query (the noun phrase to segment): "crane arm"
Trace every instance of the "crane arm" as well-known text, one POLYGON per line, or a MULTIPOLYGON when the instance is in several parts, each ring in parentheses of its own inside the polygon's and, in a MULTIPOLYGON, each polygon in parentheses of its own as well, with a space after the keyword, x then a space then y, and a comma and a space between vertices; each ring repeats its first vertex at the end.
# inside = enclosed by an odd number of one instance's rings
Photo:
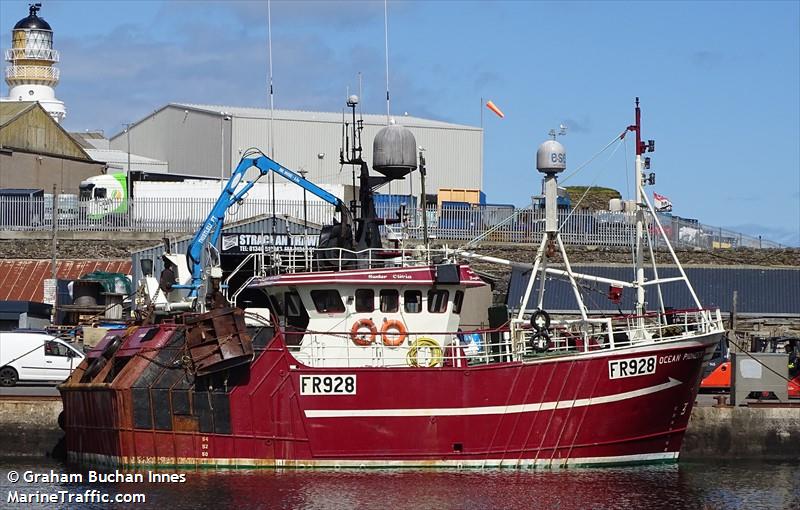
POLYGON ((343 201, 334 195, 326 191, 298 174, 279 164, 259 151, 257 157, 248 157, 254 153, 248 150, 235 169, 218 199, 204 222, 193 238, 186 255, 188 267, 191 273, 191 282, 185 285, 176 285, 172 288, 191 290, 188 297, 197 297, 197 293, 202 284, 202 271, 201 256, 205 245, 216 245, 224 223, 225 214, 230 207, 244 199, 246 194, 260 178, 266 175, 271 171, 276 173, 325 201, 335 206, 337 211, 341 213, 343 223, 349 223, 345 217, 348 211, 343 201), (254 166, 260 173, 255 179, 245 180, 246 173, 254 166))

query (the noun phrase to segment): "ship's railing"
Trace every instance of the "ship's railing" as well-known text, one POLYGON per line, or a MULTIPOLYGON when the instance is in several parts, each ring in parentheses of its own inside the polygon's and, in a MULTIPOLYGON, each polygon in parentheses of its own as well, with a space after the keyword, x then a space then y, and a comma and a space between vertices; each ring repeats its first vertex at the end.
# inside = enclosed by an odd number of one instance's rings
MULTIPOLYGON (((77 195, 60 193, 56 227, 61 230, 86 231, 180 232, 191 233, 198 230, 217 198, 160 198, 144 197, 79 200, 77 195)), ((426 210, 429 237, 438 242, 459 242, 482 238, 487 242, 527 245, 539 243, 544 232, 544 211, 539 209, 515 209, 511 206, 438 207, 434 204, 426 210)), ((635 216, 631 213, 587 210, 571 211, 562 210, 558 213, 562 239, 565 244, 622 247, 632 246, 635 233, 635 216)), ((728 230, 673 216, 661 215, 660 220, 671 243, 677 248, 781 248, 780 244, 728 230)), ((334 215, 334 206, 318 200, 275 200, 250 198, 229 211, 225 220, 230 223, 271 214, 291 217, 316 229, 319 225, 330 224, 334 215)), ((48 230, 52 228, 52 196, 5 196, 0 192, 0 228, 7 230, 48 230)), ((423 210, 415 208, 403 209, 402 224, 380 226, 382 233, 387 236, 390 229, 414 240, 423 240, 423 210)), ((656 249, 665 245, 654 223, 646 226, 656 249)), ((395 219, 397 211, 379 211, 379 216, 395 219)))
POLYGON ((513 339, 513 353, 524 357, 535 355, 609 350, 672 340, 683 337, 723 331, 722 319, 719 310, 700 309, 672 310, 665 313, 650 313, 643 315, 623 315, 615 317, 602 317, 583 319, 553 320, 546 331, 536 331, 528 321, 515 319, 511 321, 511 335, 513 339), (536 342, 542 338, 542 334, 546 335, 547 342, 536 342))
POLYGON ((507 327, 494 330, 461 331, 453 333, 419 333, 409 332, 407 340, 400 346, 391 346, 383 344, 379 338, 368 346, 357 345, 351 339, 349 332, 299 332, 285 331, 286 338, 291 339, 293 335, 303 336, 303 347, 290 344, 289 349, 300 362, 309 366, 324 366, 355 367, 359 366, 382 367, 421 367, 425 368, 473 366, 514 360, 512 340, 507 327))
POLYGON ((351 333, 346 331, 313 331, 284 328, 284 336, 291 352, 304 365, 319 367, 462 367, 513 361, 524 361, 550 356, 568 356, 603 351, 611 351, 723 331, 722 320, 718 310, 695 309, 668 312, 664 314, 651 313, 641 316, 596 317, 587 319, 553 320, 547 330, 548 342, 544 347, 531 340, 537 333, 527 321, 512 320, 505 326, 493 329, 460 330, 456 332, 411 332, 400 346, 392 346, 382 343, 380 334, 368 345, 359 345, 354 342, 351 333))

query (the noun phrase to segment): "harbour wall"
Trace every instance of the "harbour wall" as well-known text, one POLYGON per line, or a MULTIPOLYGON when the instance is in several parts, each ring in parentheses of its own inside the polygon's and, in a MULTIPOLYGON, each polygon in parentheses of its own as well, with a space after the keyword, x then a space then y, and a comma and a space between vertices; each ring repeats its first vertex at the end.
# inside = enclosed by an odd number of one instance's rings
MULTIPOLYGON (((728 406, 706 407, 694 407, 681 452, 681 459, 685 460, 713 458, 759 460, 800 460, 800 404, 793 407, 736 407, 728 406)), ((0 398, 0 455, 10 457, 26 456, 39 457, 49 455, 63 434, 56 421, 63 406, 59 398, 19 398, 0 398)))
POLYGON ((681 458, 685 460, 714 458, 727 459, 776 460, 796 461, 800 460, 800 404, 795 404, 790 407, 737 407, 731 406, 695 407, 682 445, 681 458))
POLYGON ((5 397, 0 399, 0 456, 9 457, 40 457, 49 455, 64 433, 58 426, 58 416, 62 409, 62 403, 59 397, 25 397, 13 398, 5 397))

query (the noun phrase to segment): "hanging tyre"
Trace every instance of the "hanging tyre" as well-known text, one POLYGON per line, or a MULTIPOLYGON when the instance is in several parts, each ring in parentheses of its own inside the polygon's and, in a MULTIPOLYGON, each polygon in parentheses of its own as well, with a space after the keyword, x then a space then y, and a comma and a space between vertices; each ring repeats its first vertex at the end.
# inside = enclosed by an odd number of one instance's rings
POLYGON ((549 335, 544 331, 539 331, 531 337, 529 343, 530 347, 536 352, 539 353, 546 352, 550 348, 551 344, 549 335))
POLYGON ((530 321, 532 328, 539 332, 548 330, 550 327, 550 318, 549 314, 545 310, 537 309, 531 316, 530 321))

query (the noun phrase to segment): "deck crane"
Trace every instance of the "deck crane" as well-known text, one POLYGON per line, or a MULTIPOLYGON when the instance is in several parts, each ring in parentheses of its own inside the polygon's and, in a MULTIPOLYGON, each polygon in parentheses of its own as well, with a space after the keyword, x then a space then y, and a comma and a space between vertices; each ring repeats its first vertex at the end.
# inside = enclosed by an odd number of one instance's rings
POLYGON ((154 300, 157 309, 170 310, 202 309, 205 304, 199 302, 198 298, 206 276, 216 280, 222 277, 218 253, 215 247, 223 227, 226 213, 233 206, 243 201, 247 193, 259 179, 270 172, 274 172, 334 206, 341 215, 341 224, 332 229, 336 238, 331 240, 341 247, 352 248, 352 223, 349 210, 342 200, 271 159, 258 149, 250 148, 244 154, 203 224, 196 233, 190 244, 184 260, 177 254, 164 254, 165 268, 157 285, 165 295, 159 300, 155 299, 155 279, 151 278, 147 285, 147 294, 154 300), (207 247, 210 251, 213 257, 208 274, 203 274, 202 253, 207 247), (256 169, 259 173, 254 179, 248 179, 247 174, 251 169, 256 169))

